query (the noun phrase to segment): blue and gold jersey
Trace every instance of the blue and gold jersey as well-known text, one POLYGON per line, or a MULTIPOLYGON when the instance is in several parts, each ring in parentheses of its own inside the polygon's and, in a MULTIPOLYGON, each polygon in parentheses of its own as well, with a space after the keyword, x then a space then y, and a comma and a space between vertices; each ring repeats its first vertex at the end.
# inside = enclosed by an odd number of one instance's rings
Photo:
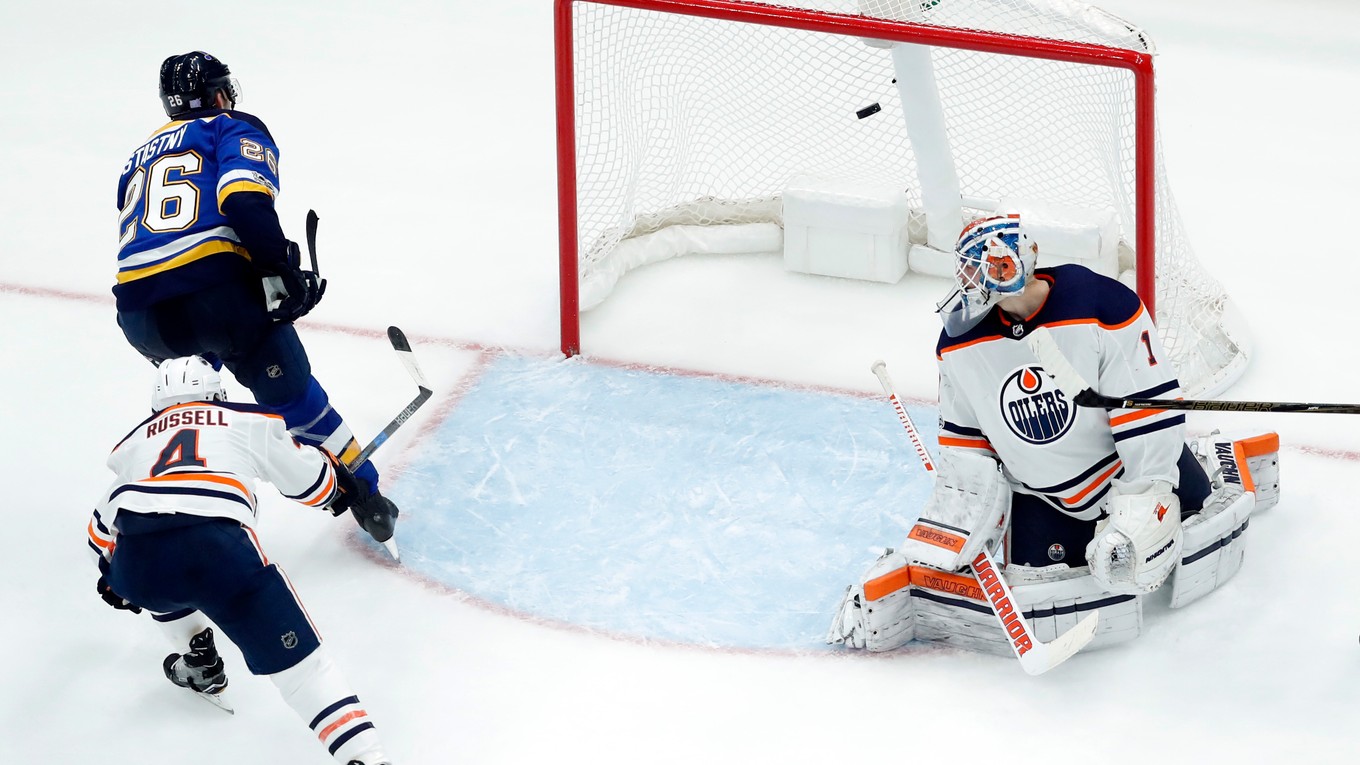
POLYGON ((174 121, 157 130, 126 162, 118 184, 119 238, 117 281, 113 289, 120 310, 144 308, 152 303, 255 272, 249 267, 250 255, 222 208, 232 194, 247 192, 262 193, 273 199, 279 192, 278 149, 263 122, 243 112, 213 109, 192 113, 188 119, 174 121))

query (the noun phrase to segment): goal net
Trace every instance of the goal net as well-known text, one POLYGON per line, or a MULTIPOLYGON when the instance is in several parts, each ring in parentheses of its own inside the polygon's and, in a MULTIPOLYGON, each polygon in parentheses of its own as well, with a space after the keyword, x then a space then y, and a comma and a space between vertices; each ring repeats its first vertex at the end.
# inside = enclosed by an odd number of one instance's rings
MULTIPOLYGON (((1020 212, 1039 226, 1040 264, 1082 262, 1131 284, 1152 311, 1187 395, 1211 395, 1231 385, 1247 365, 1246 337, 1222 287, 1200 266, 1184 234, 1162 163, 1155 122, 1152 43, 1138 27, 1105 12, 1070 0, 790 0, 777 4, 731 0, 557 0, 556 23, 562 295, 562 350, 580 352, 580 313, 602 302, 622 275, 639 266, 691 252, 763 252, 807 248, 820 227, 869 220, 862 233, 902 261, 898 271, 949 274, 953 241, 968 220, 1001 210, 1020 212)), ((799 249, 817 272, 836 275, 813 250, 799 249)), ((889 268, 866 277, 890 282, 903 275, 889 268)))

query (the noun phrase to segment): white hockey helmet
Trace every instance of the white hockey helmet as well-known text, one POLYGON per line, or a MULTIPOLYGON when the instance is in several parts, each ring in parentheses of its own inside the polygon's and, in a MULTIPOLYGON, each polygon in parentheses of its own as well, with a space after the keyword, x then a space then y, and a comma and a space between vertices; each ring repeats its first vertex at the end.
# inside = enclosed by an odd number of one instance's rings
POLYGON ((1018 213, 1006 213, 983 217, 970 223, 963 228, 955 247, 955 290, 937 308, 944 318, 946 331, 952 336, 957 336, 978 323, 990 309, 1004 298, 1020 294, 1035 271, 1038 247, 1025 233, 1018 213))
POLYGON ((158 367, 151 403, 153 411, 159 412, 175 404, 197 401, 226 401, 226 396, 220 374, 202 357, 195 355, 164 360, 158 367))

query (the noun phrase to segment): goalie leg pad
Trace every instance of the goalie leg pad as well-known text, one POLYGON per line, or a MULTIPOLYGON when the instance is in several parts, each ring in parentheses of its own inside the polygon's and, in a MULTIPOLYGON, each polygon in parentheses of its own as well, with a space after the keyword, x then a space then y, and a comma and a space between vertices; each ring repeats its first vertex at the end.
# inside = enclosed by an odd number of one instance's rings
POLYGON ((1240 568, 1246 549, 1246 530, 1255 506, 1255 495, 1236 484, 1229 483, 1216 490, 1205 503, 1200 513, 1187 519, 1183 524, 1184 540, 1183 551, 1173 576, 1170 606, 1176 609, 1198 600, 1230 579, 1240 568))
POLYGON ((902 546, 902 551, 909 561, 945 571, 961 571, 983 548, 993 549, 1007 527, 1012 493, 1010 485, 996 460, 983 455, 946 447, 941 450, 937 463, 938 473, 933 492, 902 546))
MULTIPOLYGON (((1065 633, 1093 611, 1100 610, 1100 620, 1095 639, 1087 648, 1107 646, 1136 638, 1142 633, 1142 598, 1134 595, 1117 595, 1104 590, 1085 567, 1073 568, 1058 564, 1040 568, 1008 566, 1004 572, 1018 605, 1037 639, 1048 642, 1065 633)), ((916 614, 916 638, 1000 656, 1012 656, 1010 644, 992 612, 979 585, 972 577, 912 567, 911 571, 912 589, 916 614)))
POLYGON ((1255 511, 1261 511, 1278 504, 1280 493, 1278 452, 1280 440, 1275 432, 1221 433, 1216 431, 1209 435, 1191 440, 1188 445, 1206 469, 1215 490, 1227 485, 1237 485, 1255 494, 1255 511))
POLYGON ((1085 567, 1071 568, 1060 564, 1041 568, 1007 566, 1005 574, 1037 640, 1048 642, 1065 633, 1092 612, 1099 610, 1100 617, 1096 635, 1087 648, 1098 648, 1130 640, 1142 633, 1142 597, 1129 594, 1114 594, 1106 591, 1085 567))
POLYGON ((915 622, 913 604, 910 592, 910 573, 906 558, 900 553, 889 548, 866 572, 863 583, 848 587, 838 607, 825 641, 830 644, 842 644, 851 648, 862 648, 872 652, 890 651, 899 648, 915 638, 915 622))

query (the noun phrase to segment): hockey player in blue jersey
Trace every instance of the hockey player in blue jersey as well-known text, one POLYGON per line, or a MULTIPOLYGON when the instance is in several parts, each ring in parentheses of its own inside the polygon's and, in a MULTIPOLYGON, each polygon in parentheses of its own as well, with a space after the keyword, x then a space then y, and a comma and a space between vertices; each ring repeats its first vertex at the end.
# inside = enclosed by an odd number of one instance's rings
MULTIPOLYGON (((198 51, 167 57, 160 68, 160 96, 170 122, 157 130, 128 158, 118 182, 119 244, 115 294, 119 324, 130 344, 152 362, 196 353, 227 367, 260 404, 281 415, 294 436, 350 460, 360 451, 352 432, 313 375, 308 356, 292 324, 313 309, 325 294, 326 281, 302 266, 298 245, 285 237, 273 204, 279 192, 279 150, 265 125, 258 118, 235 109, 240 89, 225 63, 210 54, 198 51), (266 281, 283 289, 265 289, 266 281)), ((370 462, 356 471, 368 493, 352 507, 359 524, 380 543, 391 539, 399 509, 379 491, 379 475, 370 462)))
POLYGON ((225 709, 226 669, 215 643, 213 625, 238 646, 251 673, 269 677, 290 706, 341 765, 390 765, 371 717, 331 657, 283 571, 266 557, 254 529, 257 523, 257 482, 266 481, 296 503, 341 514, 361 491, 358 479, 327 450, 302 444, 290 436, 281 417, 258 405, 226 403, 219 373, 199 356, 170 359, 159 365, 152 397, 152 415, 134 428, 112 451, 107 462, 116 476, 88 522, 87 541, 99 564, 98 593, 112 607, 138 612, 148 610, 176 649, 162 664, 166 678, 225 709))
POLYGON ((1157 328, 1135 292, 1078 264, 1036 268, 1040 244, 1029 237, 1018 213, 983 217, 964 228, 956 246, 956 288, 939 308, 945 326, 938 341, 940 431, 935 488, 900 549, 882 557, 842 602, 828 640, 885 651, 913 638, 940 640, 1001 653, 1010 653, 974 583, 958 577, 983 545, 1006 561, 1005 575, 1042 640, 1058 635, 1095 609, 1101 613, 1097 645, 1137 637, 1142 625, 1141 597, 1170 582, 1172 607, 1191 603, 1231 577, 1242 561, 1248 515, 1278 501, 1277 437, 1272 433, 1233 437, 1216 434, 1186 441, 1184 415, 1172 410, 1111 411, 1077 407, 1052 380, 1024 339, 1044 326, 1073 365, 1104 394, 1120 397, 1180 398, 1178 375, 1161 347, 1157 328))

